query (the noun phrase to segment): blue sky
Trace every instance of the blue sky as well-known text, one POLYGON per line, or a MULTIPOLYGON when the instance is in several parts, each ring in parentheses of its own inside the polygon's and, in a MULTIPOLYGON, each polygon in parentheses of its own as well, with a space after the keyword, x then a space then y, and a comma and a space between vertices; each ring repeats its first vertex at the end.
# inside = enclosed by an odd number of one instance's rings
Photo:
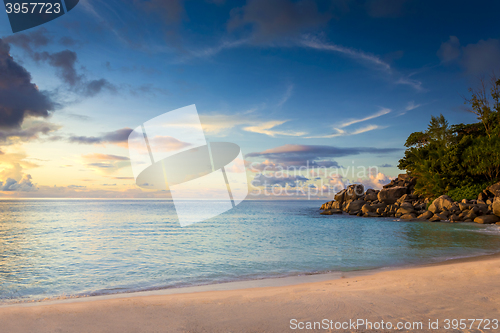
POLYGON ((0 35, 13 60, 31 74, 31 80, 52 103, 36 113, 21 110, 17 123, 2 122, 0 180, 14 179, 18 183, 30 184, 39 191, 4 191, 4 195, 78 196, 80 192, 90 196, 113 196, 115 191, 141 195, 134 183, 126 160, 127 152, 120 130, 133 128, 156 115, 196 103, 208 140, 236 142, 251 161, 288 164, 306 160, 335 162, 339 165, 380 166, 380 182, 367 181, 368 185, 379 186, 401 172, 395 167, 403 154, 405 140, 410 133, 425 129, 432 115, 443 114, 451 123, 474 122, 474 116, 465 111, 462 96, 483 77, 500 70, 500 26, 498 22, 500 3, 493 1, 423 1, 401 0, 316 1, 266 0, 228 1, 150 0, 106 1, 82 0, 71 12, 40 27, 12 35, 6 14, 0 14, 0 35), (258 154, 267 150, 279 154, 258 154))

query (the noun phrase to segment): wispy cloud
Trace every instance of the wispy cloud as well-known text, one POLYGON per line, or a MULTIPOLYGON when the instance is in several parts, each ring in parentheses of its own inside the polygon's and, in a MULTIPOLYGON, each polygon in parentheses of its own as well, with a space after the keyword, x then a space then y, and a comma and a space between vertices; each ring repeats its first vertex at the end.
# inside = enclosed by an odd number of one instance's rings
POLYGON ((356 123, 362 122, 376 118, 382 116, 391 112, 391 109, 385 108, 384 108, 379 111, 373 114, 363 118, 358 119, 354 119, 347 121, 343 123, 338 127, 342 128, 347 127, 356 123))
POLYGON ((421 91, 423 90, 422 83, 422 82, 417 80, 411 79, 408 77, 400 77, 396 82, 396 84, 404 85, 408 85, 412 87, 416 90, 421 91))
POLYGON ((245 131, 263 134, 273 137, 278 135, 285 136, 302 136, 308 133, 304 132, 292 131, 287 131, 271 130, 274 128, 287 122, 289 120, 280 120, 278 121, 269 121, 252 126, 247 127, 243 128, 245 131))
POLYGON ((373 130, 382 129, 386 128, 388 126, 371 125, 367 125, 367 126, 359 128, 353 131, 347 131, 340 128, 334 128, 335 132, 335 133, 330 134, 326 135, 314 136, 304 137, 308 139, 317 138, 332 138, 336 137, 345 136, 355 135, 371 131, 373 130))
POLYGON ((343 136, 347 136, 360 134, 374 130, 386 128, 388 126, 381 126, 372 124, 364 126, 354 130, 349 131, 344 129, 345 128, 355 124, 369 120, 374 119, 387 114, 391 112, 391 109, 386 108, 382 108, 381 110, 375 113, 365 117, 357 119, 351 119, 344 122, 337 126, 334 126, 333 129, 336 132, 329 134, 325 135, 313 136, 305 137, 308 138, 331 138, 343 136))
POLYGON ((290 98, 291 97, 293 92, 294 86, 293 84, 289 84, 282 98, 279 102, 277 106, 280 107, 286 103, 290 98))
POLYGON ((190 58, 206 58, 211 57, 216 55, 222 51, 239 47, 246 45, 250 41, 247 39, 242 39, 238 40, 231 41, 227 40, 222 41, 220 44, 215 46, 197 50, 192 50, 188 55, 183 57, 182 60, 187 60, 190 58))
POLYGON ((404 111, 398 114, 398 116, 404 115, 405 114, 409 111, 413 110, 421 106, 421 104, 415 104, 415 102, 414 101, 410 101, 406 107, 405 107, 404 111))
POLYGON ((340 53, 352 58, 363 61, 369 64, 374 65, 383 70, 389 72, 391 71, 391 66, 387 63, 382 60, 377 56, 360 51, 355 49, 342 46, 334 44, 322 42, 318 38, 306 35, 299 40, 299 45, 305 47, 312 48, 318 50, 331 51, 340 53))

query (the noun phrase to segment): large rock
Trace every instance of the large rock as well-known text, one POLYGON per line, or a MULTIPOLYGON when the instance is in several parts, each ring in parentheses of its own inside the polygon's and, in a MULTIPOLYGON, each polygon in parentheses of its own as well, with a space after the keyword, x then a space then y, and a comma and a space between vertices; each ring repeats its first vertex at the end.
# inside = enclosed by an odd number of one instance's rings
POLYGON ((407 213, 409 214, 404 214, 399 218, 403 219, 408 220, 416 219, 416 215, 412 213, 407 213))
POLYGON ((387 204, 394 204, 401 197, 405 194, 407 194, 407 192, 408 188, 403 186, 395 186, 397 187, 383 188, 378 194, 378 200, 387 204))
POLYGON ((366 217, 380 217, 380 215, 374 212, 366 212, 361 216, 366 217))
POLYGON ((434 214, 439 213, 445 210, 450 210, 452 207, 454 202, 450 197, 446 195, 442 195, 433 201, 433 203, 429 206, 428 210, 434 213, 434 214))
POLYGON ((402 215, 415 213, 415 209, 414 211, 413 207, 401 207, 397 210, 396 214, 397 213, 403 214, 402 215))
POLYGON ((432 217, 433 215, 433 213, 429 211, 427 211, 422 214, 418 216, 418 219, 428 219, 432 217))
POLYGON ((365 200, 368 201, 373 201, 378 200, 378 191, 376 191, 372 189, 368 189, 366 192, 365 196, 365 200))
POLYGON ((346 201, 351 200, 355 200, 362 196, 364 192, 364 186, 360 184, 353 184, 355 185, 350 185, 347 189, 345 193, 345 199, 346 201))
POLYGON ((335 195, 334 197, 335 201, 341 202, 340 203, 341 205, 344 201, 345 199, 345 195, 346 191, 345 189, 341 191, 336 194, 335 195))
POLYGON ((474 219, 474 222, 482 224, 492 224, 498 222, 500 222, 500 217, 499 217, 495 215, 482 215, 484 216, 479 216, 474 219))
POLYGON ((493 202, 492 207, 493 214, 500 217, 500 197, 497 196, 493 202))
POLYGON ((326 210, 320 213, 322 215, 329 215, 338 214, 342 214, 342 211, 339 209, 329 209, 327 210, 326 210))
POLYGON ((495 197, 500 197, 500 182, 497 183, 488 187, 487 190, 491 192, 495 197))
POLYGON ((359 212, 366 203, 367 205, 367 202, 363 200, 356 200, 351 202, 347 205, 345 210, 350 214, 359 212))
POLYGON ((375 210, 377 209, 373 207, 369 204, 364 204, 366 205, 363 205, 361 210, 363 214, 364 213, 369 213, 377 211, 375 210))

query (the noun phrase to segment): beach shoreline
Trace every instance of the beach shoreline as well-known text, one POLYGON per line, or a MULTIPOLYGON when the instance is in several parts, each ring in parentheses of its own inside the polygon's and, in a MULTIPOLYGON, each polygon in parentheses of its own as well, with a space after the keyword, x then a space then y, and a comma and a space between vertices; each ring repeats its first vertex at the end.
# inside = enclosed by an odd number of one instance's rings
POLYGON ((50 332, 58 330, 70 332, 149 331, 185 332, 194 331, 258 331, 279 332, 291 330, 289 320, 321 320, 327 318, 342 320, 352 319, 421 321, 436 320, 477 318, 488 319, 498 319, 500 299, 500 253, 489 255, 456 259, 410 267, 300 276, 296 277, 242 281, 202 286, 47 301, 43 302, 11 304, 0 307, 0 326, 11 332, 27 332, 38 326, 38 332, 50 332), (42 321, 45 326, 40 328, 42 321))
POLYGON ((164 295, 184 294, 217 291, 229 291, 255 288, 282 287, 297 285, 308 283, 321 282, 340 279, 371 275, 381 272, 395 271, 409 269, 452 264, 456 263, 486 260, 497 257, 500 259, 500 250, 495 253, 444 259, 433 262, 388 266, 366 269, 358 269, 347 271, 315 272, 306 272, 293 275, 247 279, 216 283, 177 287, 170 287, 133 291, 127 291, 114 293, 83 295, 59 296, 38 300, 24 300, 2 303, 0 303, 0 308, 15 306, 35 306, 45 304, 59 304, 100 300, 119 299, 133 297, 142 297, 164 295))

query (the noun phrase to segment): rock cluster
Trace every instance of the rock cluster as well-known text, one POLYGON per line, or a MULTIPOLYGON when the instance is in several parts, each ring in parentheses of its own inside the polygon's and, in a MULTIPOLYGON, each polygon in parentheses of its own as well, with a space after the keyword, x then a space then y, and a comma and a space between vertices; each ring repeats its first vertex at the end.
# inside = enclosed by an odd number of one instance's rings
POLYGON ((389 184, 385 185, 382 190, 367 189, 365 193, 363 185, 358 184, 352 185, 336 194, 333 201, 325 203, 321 206, 322 215, 342 214, 343 212, 353 215, 368 217, 394 217, 406 220, 428 220, 432 222, 446 221, 453 222, 474 222, 483 224, 500 223, 500 182, 487 188, 479 194, 477 200, 463 200, 459 202, 453 201, 450 197, 443 195, 433 201, 414 194, 415 178, 411 178, 406 174, 401 174, 389 184))

